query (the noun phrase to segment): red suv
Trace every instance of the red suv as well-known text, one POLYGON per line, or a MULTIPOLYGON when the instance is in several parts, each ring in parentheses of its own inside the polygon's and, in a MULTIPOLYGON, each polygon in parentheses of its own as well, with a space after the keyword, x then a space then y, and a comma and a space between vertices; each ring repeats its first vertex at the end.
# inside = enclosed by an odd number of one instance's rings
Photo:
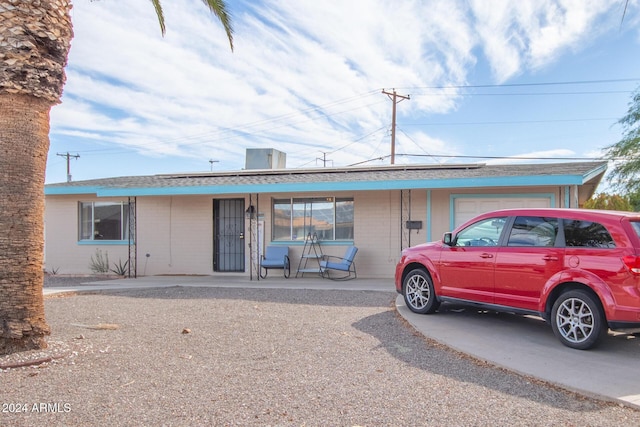
POLYGON ((589 349, 610 329, 625 329, 640 328, 640 213, 570 209, 511 209, 485 213, 465 223, 452 232, 445 233, 442 241, 423 244, 403 250, 395 275, 396 290, 404 296, 405 303, 411 311, 423 314, 434 313, 442 302, 463 303, 499 311, 540 316, 551 325, 554 333, 564 345, 578 349, 589 349))

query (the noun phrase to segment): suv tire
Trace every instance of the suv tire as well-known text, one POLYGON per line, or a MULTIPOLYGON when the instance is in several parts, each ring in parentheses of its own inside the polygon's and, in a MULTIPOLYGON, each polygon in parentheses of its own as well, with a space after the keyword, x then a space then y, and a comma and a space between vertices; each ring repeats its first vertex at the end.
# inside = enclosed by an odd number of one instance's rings
POLYGON ((591 348, 607 333, 606 320, 599 301, 586 290, 571 290, 560 295, 553 305, 551 315, 551 326, 556 337, 566 346, 577 349, 584 350, 591 348))
POLYGON ((440 304, 437 299, 432 281, 430 277, 425 270, 419 268, 410 271, 406 276, 403 282, 403 294, 405 302, 409 309, 413 312, 421 314, 430 314, 435 312, 438 308, 440 304))

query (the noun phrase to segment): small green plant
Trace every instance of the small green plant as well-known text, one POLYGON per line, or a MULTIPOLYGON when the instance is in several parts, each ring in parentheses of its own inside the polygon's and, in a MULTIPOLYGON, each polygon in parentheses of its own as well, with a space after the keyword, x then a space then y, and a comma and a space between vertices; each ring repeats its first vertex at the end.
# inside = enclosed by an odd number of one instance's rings
POLYGON ((108 253, 105 251, 104 255, 100 249, 96 249, 95 255, 91 257, 90 266, 91 271, 98 274, 104 274, 109 272, 109 264, 108 253))
POLYGON ((128 265, 129 261, 128 260, 123 263, 121 259, 119 259, 118 264, 114 263, 114 268, 110 270, 117 275, 120 276, 125 276, 128 272, 128 265))

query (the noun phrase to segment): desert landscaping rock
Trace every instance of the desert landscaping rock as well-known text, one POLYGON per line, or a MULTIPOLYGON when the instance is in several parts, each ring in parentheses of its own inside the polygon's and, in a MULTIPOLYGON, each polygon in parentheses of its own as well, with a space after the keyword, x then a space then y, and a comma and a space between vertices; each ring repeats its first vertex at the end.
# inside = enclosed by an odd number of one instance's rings
MULTIPOLYGON (((429 342, 413 330, 394 310, 395 293, 363 291, 292 290, 173 287, 160 289, 109 291, 46 299, 46 314, 53 331, 48 349, 33 353, 33 359, 56 356, 38 365, 2 369, 0 373, 0 425, 24 426, 39 425, 177 425, 293 425, 297 426, 462 425, 552 426, 561 425, 602 426, 640 425, 640 411, 578 395, 483 363, 429 342), (88 328, 81 325, 117 325, 117 328, 88 328)), ((30 355, 0 357, 1 365, 30 355)))

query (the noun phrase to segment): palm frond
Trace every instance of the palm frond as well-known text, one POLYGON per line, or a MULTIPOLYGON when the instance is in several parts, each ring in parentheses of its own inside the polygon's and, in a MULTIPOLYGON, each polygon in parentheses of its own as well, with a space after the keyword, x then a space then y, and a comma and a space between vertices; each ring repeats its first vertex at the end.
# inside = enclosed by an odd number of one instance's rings
POLYGON ((162 36, 164 36, 166 32, 166 30, 163 12, 160 2, 160 0, 151 0, 157 15, 161 30, 162 36))
POLYGON ((227 10, 226 3, 222 0, 202 0, 207 7, 220 21, 223 26, 229 41, 231 50, 233 51, 233 30, 231 22, 231 17, 227 10))
MULTIPOLYGON (((207 7, 220 21, 223 26, 229 41, 231 50, 232 51, 234 50, 233 41, 233 30, 231 22, 231 17, 228 11, 224 0, 202 0, 207 7)), ((160 0, 150 0, 152 3, 156 12, 161 29, 162 35, 164 36, 166 32, 165 22, 162 8, 160 0)))

